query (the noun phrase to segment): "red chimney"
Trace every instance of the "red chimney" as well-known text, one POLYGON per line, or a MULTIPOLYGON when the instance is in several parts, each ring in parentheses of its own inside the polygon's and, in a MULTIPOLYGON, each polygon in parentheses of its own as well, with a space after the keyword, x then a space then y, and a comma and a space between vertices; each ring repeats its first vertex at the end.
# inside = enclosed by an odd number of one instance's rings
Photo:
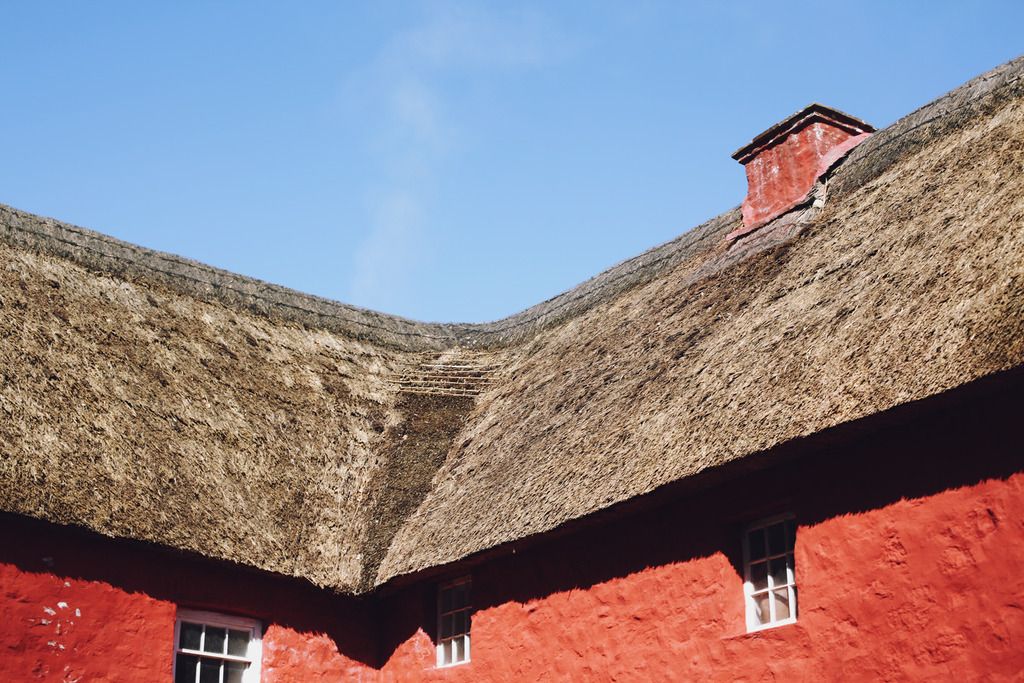
POLYGON ((764 132, 733 154, 733 158, 745 166, 748 183, 748 193, 742 205, 743 226, 729 235, 730 240, 753 231, 798 205, 807 198, 818 178, 854 147, 876 130, 871 125, 844 113, 816 103, 810 105, 764 132))

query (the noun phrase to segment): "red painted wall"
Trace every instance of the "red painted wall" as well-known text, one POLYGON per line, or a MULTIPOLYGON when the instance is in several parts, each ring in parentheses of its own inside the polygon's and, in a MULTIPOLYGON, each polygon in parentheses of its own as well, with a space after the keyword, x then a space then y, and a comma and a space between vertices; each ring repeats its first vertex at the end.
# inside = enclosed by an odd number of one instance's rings
MULTIPOLYGON (((714 680, 718 681, 817 680, 1021 680, 1024 676, 1024 532, 1024 474, 1005 481, 998 480, 799 527, 796 553, 799 602, 799 623, 753 634, 746 634, 741 578, 732 560, 722 551, 636 572, 583 587, 568 587, 549 594, 494 604, 504 582, 521 580, 515 571, 484 567, 477 572, 474 588, 486 604, 473 618, 471 664, 434 671, 431 637, 420 630, 399 645, 384 668, 385 680, 479 681, 484 680, 714 680)), ((571 563, 551 570, 572 572, 571 563)))
POLYGON ((472 663, 434 670, 434 581, 425 581, 389 591, 370 602, 339 598, 302 583, 13 517, 0 519, 0 681, 170 681, 175 605, 253 616, 265 622, 263 681, 387 681, 824 680, 1023 680, 1024 659, 1024 466, 1018 422, 1022 400, 1004 397, 992 404, 954 407, 916 423, 864 428, 793 451, 762 455, 713 487, 668 492, 661 500, 469 567, 453 568, 438 580, 470 572, 473 578, 472 663), (796 570, 799 595, 799 623, 753 634, 745 633, 740 538, 745 523, 787 510, 797 517, 796 570))
POLYGON ((141 545, 119 542, 23 519, 3 517, 0 526, 0 681, 107 682, 171 681, 174 625, 177 605, 254 617, 264 621, 262 682, 269 683, 302 683, 313 681, 376 680, 373 621, 359 601, 339 600, 299 582, 164 553, 141 545))
POLYGON ((862 436, 844 446, 826 442, 811 457, 781 462, 765 471, 740 474, 734 481, 618 521, 606 522, 473 567, 472 663, 441 670, 433 670, 433 587, 411 587, 387 598, 382 614, 385 681, 631 681, 662 680, 759 681, 845 681, 1024 680, 1024 471, 1019 398, 972 413, 959 407, 920 423, 862 436), (782 511, 795 512, 798 524, 795 554, 799 602, 798 623, 747 635, 742 589, 742 530, 745 524, 782 511))

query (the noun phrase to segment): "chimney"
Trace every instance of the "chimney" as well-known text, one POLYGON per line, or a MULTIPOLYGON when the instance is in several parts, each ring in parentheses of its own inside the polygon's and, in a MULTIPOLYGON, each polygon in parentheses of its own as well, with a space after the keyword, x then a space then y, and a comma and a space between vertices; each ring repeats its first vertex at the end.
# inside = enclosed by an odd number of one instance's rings
POLYGON ((816 103, 808 106, 762 133, 731 156, 745 166, 748 183, 748 191, 742 205, 743 226, 727 236, 733 240, 753 231, 805 201, 819 178, 854 147, 876 130, 869 124, 837 110, 816 103))

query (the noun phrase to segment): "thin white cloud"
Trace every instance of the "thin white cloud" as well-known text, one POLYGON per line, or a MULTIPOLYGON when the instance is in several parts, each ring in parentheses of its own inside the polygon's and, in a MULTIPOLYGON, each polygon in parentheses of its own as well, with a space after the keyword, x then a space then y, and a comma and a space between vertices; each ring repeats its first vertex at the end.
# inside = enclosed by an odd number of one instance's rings
POLYGON ((375 204, 372 222, 373 228, 356 250, 354 256, 356 265, 350 285, 350 291, 353 301, 389 304, 396 292, 403 292, 414 285, 415 273, 408 265, 418 260, 426 247, 422 227, 422 211, 415 197, 398 192, 394 192, 380 198, 375 204))
POLYGON ((494 78, 502 72, 537 68, 565 58, 573 50, 572 43, 539 12, 520 9, 507 10, 471 8, 448 4, 434 5, 423 23, 395 35, 365 68, 347 78, 344 94, 346 105, 358 108, 358 119, 376 121, 368 142, 374 146, 374 156, 382 163, 382 178, 369 199, 369 232, 355 251, 349 295, 352 302, 384 310, 394 310, 427 271, 433 258, 429 246, 429 197, 436 176, 442 172, 446 156, 459 141, 459 132, 449 111, 441 81, 454 73, 494 78))

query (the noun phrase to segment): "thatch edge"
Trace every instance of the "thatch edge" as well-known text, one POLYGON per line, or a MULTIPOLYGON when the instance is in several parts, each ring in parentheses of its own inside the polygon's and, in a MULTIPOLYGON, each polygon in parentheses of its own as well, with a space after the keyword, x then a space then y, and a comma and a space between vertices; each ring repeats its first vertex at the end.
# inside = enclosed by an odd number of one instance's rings
POLYGON ((92 270, 128 280, 151 283, 209 302, 216 302, 283 321, 325 330, 407 351, 441 350, 457 346, 476 347, 503 346, 523 340, 539 330, 562 321, 638 283, 649 280, 663 270, 714 244, 723 227, 738 220, 738 209, 732 209, 677 237, 616 265, 561 294, 502 320, 484 323, 434 323, 417 321, 354 306, 231 272, 170 253, 152 250, 82 227, 0 204, 0 240, 18 247, 63 258, 92 270))
POLYGON ((996 94, 1024 94, 1024 55, 972 79, 935 100, 921 107, 874 134, 852 150, 835 175, 830 187, 833 196, 842 196, 868 183, 919 146, 937 138, 985 112, 995 101, 996 94))

